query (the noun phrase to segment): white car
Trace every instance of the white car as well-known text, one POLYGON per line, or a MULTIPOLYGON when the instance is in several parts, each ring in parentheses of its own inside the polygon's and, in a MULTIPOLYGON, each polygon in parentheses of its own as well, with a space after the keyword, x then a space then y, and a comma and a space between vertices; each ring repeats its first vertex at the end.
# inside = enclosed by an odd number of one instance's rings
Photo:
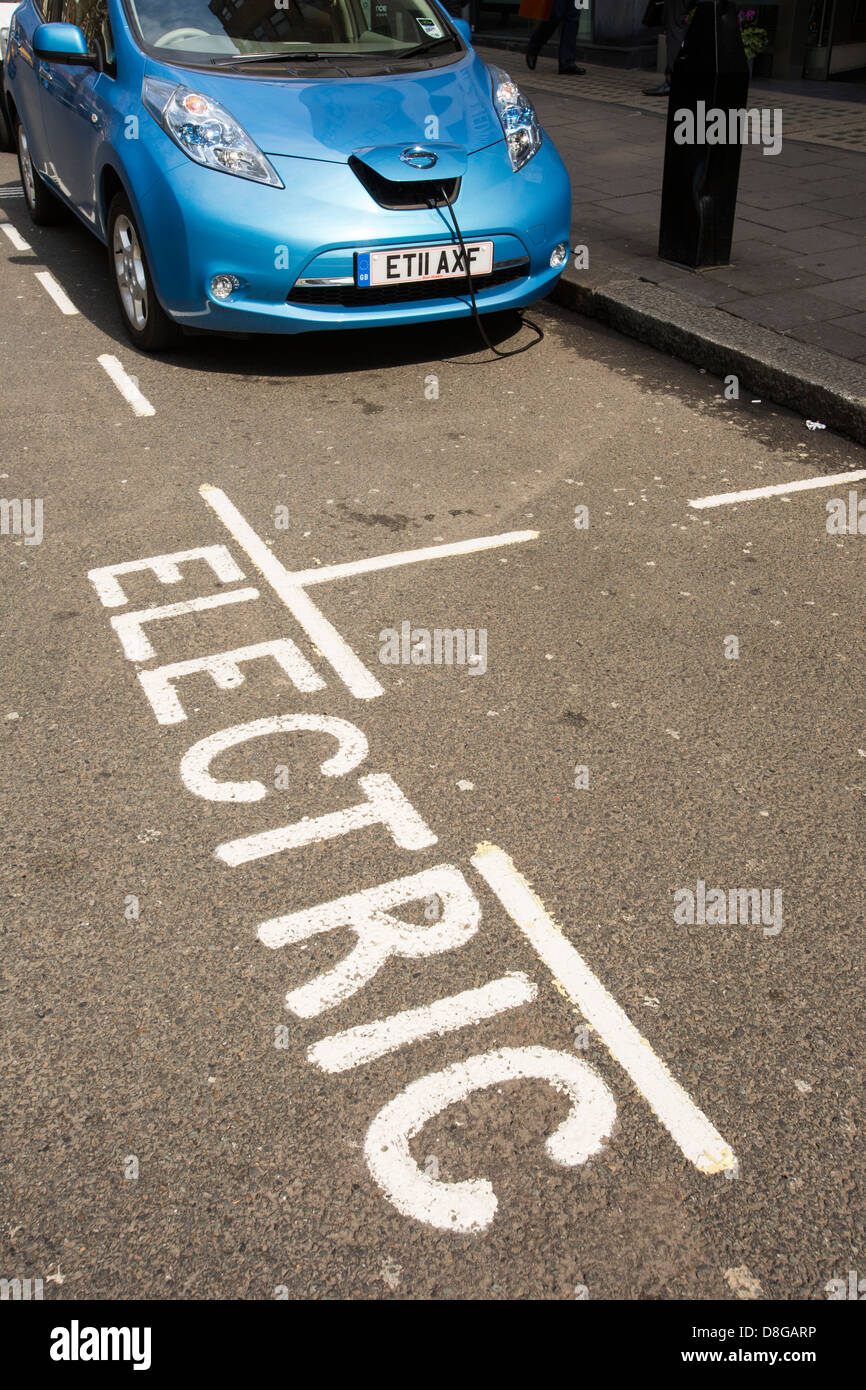
POLYGON ((10 122, 6 106, 3 67, 10 23, 14 12, 21 0, 12 0, 12 4, 4 0, 0 0, 0 149, 12 149, 10 122))

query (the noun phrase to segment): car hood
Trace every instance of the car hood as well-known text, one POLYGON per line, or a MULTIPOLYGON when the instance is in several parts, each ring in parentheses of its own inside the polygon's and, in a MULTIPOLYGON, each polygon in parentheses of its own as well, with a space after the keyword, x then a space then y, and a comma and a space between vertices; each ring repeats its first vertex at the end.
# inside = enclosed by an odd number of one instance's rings
POLYGON ((393 76, 304 79, 285 79, 270 75, 242 76, 149 62, 148 73, 181 83, 221 102, 240 123, 265 154, 308 158, 343 163, 358 149, 401 142, 412 143, 437 140, 460 146, 469 154, 503 139, 502 128, 492 102, 490 76, 483 62, 473 52, 453 65, 393 76))

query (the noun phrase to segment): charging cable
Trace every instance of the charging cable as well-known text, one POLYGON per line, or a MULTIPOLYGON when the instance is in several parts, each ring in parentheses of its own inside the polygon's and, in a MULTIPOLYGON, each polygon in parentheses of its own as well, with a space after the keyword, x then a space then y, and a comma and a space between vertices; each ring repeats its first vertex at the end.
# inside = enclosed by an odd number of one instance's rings
MULTIPOLYGON (((481 338, 488 349, 500 358, 506 358, 523 353, 543 339, 544 334, 535 324, 527 323, 525 319, 520 319, 537 334, 536 338, 521 347, 504 351, 497 348, 489 339, 476 303, 468 253, 453 205, 444 185, 441 185, 441 192, 450 213, 454 228, 462 253, 472 310, 481 338)), ((430 207, 436 209, 435 200, 430 198, 430 207)))

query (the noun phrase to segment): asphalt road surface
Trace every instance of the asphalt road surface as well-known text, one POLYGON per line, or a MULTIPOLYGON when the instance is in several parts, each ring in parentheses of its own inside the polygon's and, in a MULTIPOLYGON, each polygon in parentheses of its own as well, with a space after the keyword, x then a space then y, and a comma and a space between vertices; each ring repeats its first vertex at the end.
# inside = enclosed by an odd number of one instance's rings
POLYGON ((543 338, 521 355, 494 361, 470 323, 370 335, 246 341, 195 337, 168 358, 138 357, 121 336, 101 247, 73 222, 43 231, 28 225, 12 156, 1 156, 2 497, 31 505, 1 538, 5 856, 2 893, 4 1118, 0 1274, 43 1279, 46 1298, 816 1299, 866 1265, 863 1249, 859 962, 864 918, 862 851, 866 753, 863 670, 864 534, 829 535, 827 503, 866 483, 826 478, 866 467, 864 451, 762 401, 724 399, 722 382, 545 304, 489 325, 503 351, 543 338), (700 499, 801 481, 826 485, 696 507, 700 499))

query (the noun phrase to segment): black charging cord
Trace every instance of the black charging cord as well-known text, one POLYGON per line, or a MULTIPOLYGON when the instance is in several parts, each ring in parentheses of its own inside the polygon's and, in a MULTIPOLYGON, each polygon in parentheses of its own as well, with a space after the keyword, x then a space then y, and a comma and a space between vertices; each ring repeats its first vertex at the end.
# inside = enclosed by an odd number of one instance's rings
MULTIPOLYGON (((487 348, 499 358, 506 358, 523 353, 543 339, 544 334, 535 324, 527 323, 526 319, 520 319, 537 334, 536 338, 524 345, 515 349, 503 351, 497 348, 490 340, 485 329, 476 303, 468 253, 453 205, 444 184, 441 186, 441 193, 449 210, 457 238, 461 249, 473 315, 481 337, 487 348)), ((430 198, 430 208, 437 209, 436 199, 430 198)))

